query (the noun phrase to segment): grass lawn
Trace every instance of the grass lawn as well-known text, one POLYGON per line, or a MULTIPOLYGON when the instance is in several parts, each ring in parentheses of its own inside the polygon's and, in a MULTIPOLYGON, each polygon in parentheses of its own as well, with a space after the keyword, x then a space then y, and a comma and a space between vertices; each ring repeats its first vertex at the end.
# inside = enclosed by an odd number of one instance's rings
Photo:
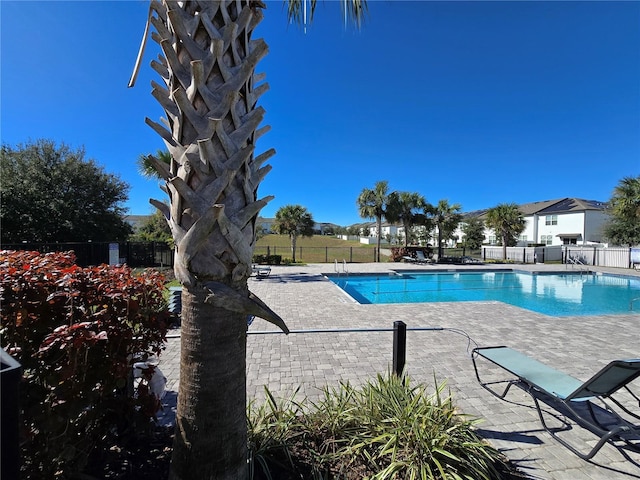
MULTIPOLYGON (((375 245, 367 245, 354 241, 345 241, 331 236, 315 235, 311 237, 301 237, 297 238, 296 255, 296 261, 307 263, 331 263, 336 260, 341 263, 344 259, 348 262, 365 263, 374 261, 375 245)), ((281 255, 283 259, 292 259, 290 238, 286 235, 268 234, 257 241, 254 254, 262 254, 281 255)), ((385 262, 387 257, 382 255, 381 260, 385 262)))
MULTIPOLYGON (((366 245, 362 244, 358 241, 348 241, 339 239, 332 236, 322 235, 315 235, 311 237, 298 237, 297 242, 297 246, 308 247, 340 247, 349 246, 373 249, 376 245, 366 245)), ((268 234, 257 241, 257 248, 261 247, 272 246, 283 247, 290 248, 290 240, 288 235, 268 234)))

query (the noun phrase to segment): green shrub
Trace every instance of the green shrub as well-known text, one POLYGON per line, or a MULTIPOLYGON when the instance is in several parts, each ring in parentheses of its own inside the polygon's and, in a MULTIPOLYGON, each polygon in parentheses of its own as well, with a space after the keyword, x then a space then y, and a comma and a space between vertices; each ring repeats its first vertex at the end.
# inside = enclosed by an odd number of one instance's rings
POLYGON ((393 262, 398 262, 402 261, 404 256, 410 256, 416 259, 416 251, 422 251, 427 258, 432 256, 432 247, 408 246, 410 247, 391 247, 391 254, 389 260, 393 262))
POLYGON ((0 253, 0 270, 1 330, 3 347, 23 366, 23 376, 20 388, 21 428, 25 436, 22 440, 22 474, 23 478, 69 478, 82 471, 92 450, 109 447, 112 439, 133 431, 137 425, 147 426, 159 408, 159 399, 149 392, 149 382, 153 371, 149 369, 133 394, 132 367, 135 354, 159 354, 163 346, 166 333, 166 303, 163 297, 163 277, 156 272, 147 272, 135 277, 127 266, 113 267, 105 265, 89 268, 77 267, 73 253, 4 252, 0 253))
POLYGON ((263 478, 278 478, 286 467, 301 478, 344 479, 368 478, 380 480, 389 479, 494 479, 509 478, 514 469, 502 454, 482 439, 473 429, 476 421, 458 413, 451 397, 444 395, 444 383, 431 392, 425 385, 411 386, 408 378, 400 379, 392 375, 380 376, 358 388, 343 382, 336 388, 325 388, 321 400, 306 407, 292 397, 279 404, 268 391, 266 404, 256 409, 255 404, 249 405, 249 434, 253 455, 254 473, 261 473, 263 478))
POLYGON ((253 263, 265 265, 280 265, 282 261, 282 255, 275 255, 255 254, 253 257, 253 263))

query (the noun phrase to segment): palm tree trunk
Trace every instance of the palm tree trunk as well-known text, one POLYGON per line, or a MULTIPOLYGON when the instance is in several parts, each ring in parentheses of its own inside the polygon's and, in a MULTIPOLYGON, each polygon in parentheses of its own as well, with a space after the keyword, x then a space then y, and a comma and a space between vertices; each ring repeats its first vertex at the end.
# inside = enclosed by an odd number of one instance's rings
POLYGON ((171 468, 171 479, 216 478, 245 478, 247 445, 246 426, 246 316, 207 304, 204 297, 209 293, 204 290, 195 291, 189 288, 182 291, 181 364, 176 431, 171 468))
POLYGON ((507 235, 503 233, 502 238, 502 243, 503 249, 502 247, 503 253, 503 260, 507 261, 507 243, 508 239, 507 235))
POLYGON ((376 262, 380 262, 381 237, 381 227, 382 219, 379 215, 376 219, 377 229, 377 245, 376 258, 376 262))
POLYGON ((296 254, 297 236, 293 234, 292 234, 290 238, 291 242, 291 246, 292 258, 293 263, 296 263, 296 254))

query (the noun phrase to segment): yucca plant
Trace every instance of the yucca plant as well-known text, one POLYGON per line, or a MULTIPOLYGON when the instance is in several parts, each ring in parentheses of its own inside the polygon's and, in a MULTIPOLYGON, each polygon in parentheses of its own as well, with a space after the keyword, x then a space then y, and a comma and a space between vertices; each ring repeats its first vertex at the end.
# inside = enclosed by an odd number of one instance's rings
POLYGON ((255 457, 267 472, 281 465, 284 457, 288 466, 305 478, 326 479, 430 479, 434 480, 457 479, 473 480, 511 478, 515 470, 501 453, 492 447, 475 432, 474 427, 477 421, 458 412, 450 395, 444 395, 445 384, 441 383, 431 390, 424 385, 412 386, 409 378, 400 378, 390 375, 380 375, 357 388, 347 382, 335 387, 325 387, 320 400, 308 404, 296 401, 291 397, 279 404, 268 392, 266 404, 250 413, 249 436, 260 455, 255 457))
POLYGON ((265 479, 270 480, 274 479, 274 468, 292 470, 296 469, 296 463, 293 458, 291 449, 304 430, 301 420, 303 413, 303 407, 296 399, 299 388, 290 397, 283 399, 276 399, 265 385, 266 401, 257 407, 254 399, 250 402, 247 409, 247 414, 249 445, 249 477, 253 479, 260 472, 265 479))
MULTIPOLYGON (((425 385, 411 386, 408 378, 399 378, 393 375, 380 376, 357 388, 347 383, 341 385, 341 389, 351 398, 350 404, 346 405, 344 418, 347 429, 343 444, 333 457, 342 459, 342 463, 365 465, 375 473, 373 479, 408 478, 446 479, 450 478, 483 479, 499 478, 499 473, 494 464, 500 461, 501 455, 477 435, 473 429, 476 421, 458 413, 450 395, 444 396, 445 383, 438 385, 431 394, 425 385)), ((327 405, 327 396, 333 396, 336 390, 326 390, 323 404, 327 405)))

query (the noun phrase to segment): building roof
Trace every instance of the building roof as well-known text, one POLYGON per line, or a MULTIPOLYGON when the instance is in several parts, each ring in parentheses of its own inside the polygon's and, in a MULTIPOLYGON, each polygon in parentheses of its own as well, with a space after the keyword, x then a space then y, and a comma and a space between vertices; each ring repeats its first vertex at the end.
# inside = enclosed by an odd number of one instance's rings
POLYGON ((565 198, 536 213, 544 213, 569 212, 574 211, 597 210, 604 210, 605 206, 604 202, 574 198, 565 198))
MULTIPOLYGON (((540 215, 544 215, 591 210, 604 210, 606 205, 605 202, 575 198, 567 198, 547 200, 517 205, 524 216, 540 215)), ((489 209, 484 209, 466 213, 465 216, 473 216, 484 217, 489 209)))

